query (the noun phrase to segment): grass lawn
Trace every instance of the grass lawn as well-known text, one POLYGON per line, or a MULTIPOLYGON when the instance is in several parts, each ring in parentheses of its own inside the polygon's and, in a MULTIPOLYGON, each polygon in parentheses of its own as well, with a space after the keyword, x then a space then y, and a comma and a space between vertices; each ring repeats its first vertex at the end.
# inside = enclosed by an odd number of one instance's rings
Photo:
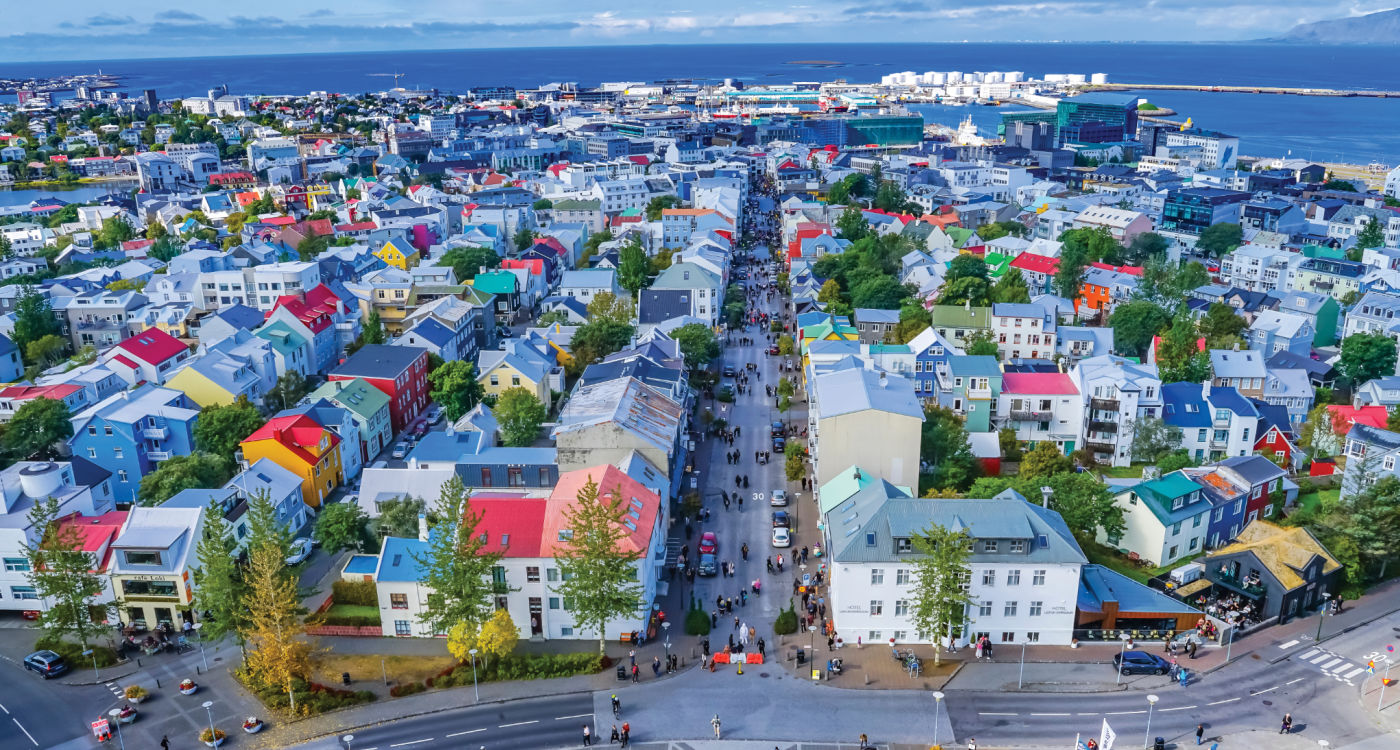
POLYGON ((1193 561, 1204 553, 1185 558, 1163 567, 1149 567, 1137 564, 1114 549, 1092 542, 1081 544, 1086 555, 1091 563, 1102 565, 1133 579, 1143 583, 1165 572, 1193 561))
POLYGON ((383 674, 387 673, 389 681, 400 684, 422 681, 456 664, 456 659, 446 654, 439 656, 413 655, 343 654, 334 652, 325 652, 313 656, 312 680, 327 685, 340 686, 342 672, 349 672, 358 687, 361 682, 376 682, 382 684, 383 674))
POLYGON ((1128 479, 1140 479, 1144 468, 1150 464, 1134 464, 1125 467, 1111 466, 1100 466, 1093 469, 1106 477, 1128 479))
POLYGON ((1323 503, 1334 501, 1339 497, 1340 490, 1337 486, 1306 493, 1300 493, 1298 497, 1298 506, 1301 511, 1312 513, 1318 511, 1323 503))
POLYGON ((363 605, 339 604, 338 603, 333 605, 324 613, 330 616, 344 617, 353 616, 372 618, 379 619, 380 615, 379 607, 363 605))

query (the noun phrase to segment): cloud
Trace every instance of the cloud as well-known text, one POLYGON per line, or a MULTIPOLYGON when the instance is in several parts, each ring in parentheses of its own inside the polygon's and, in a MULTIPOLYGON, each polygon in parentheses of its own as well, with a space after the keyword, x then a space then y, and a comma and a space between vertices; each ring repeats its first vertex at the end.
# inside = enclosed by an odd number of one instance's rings
POLYGON ((607 36, 620 36, 630 34, 658 32, 667 33, 697 32, 702 34, 724 29, 763 28, 779 27, 814 22, 814 17, 782 11, 763 11, 703 17, 677 14, 654 17, 621 17, 614 10, 598 13, 578 21, 576 32, 592 32, 607 36))
POLYGON ((83 26, 90 27, 97 27, 117 25, 127 25, 135 22, 133 18, 129 16, 116 16, 104 13, 89 17, 83 22, 83 26))
POLYGON ((928 3, 906 0, 897 0, 893 2, 876 2, 844 8, 842 15, 855 16, 860 16, 876 14, 915 13, 927 11, 931 8, 928 3))
POLYGON ((154 18, 159 21, 169 21, 202 22, 206 20, 203 16, 193 13, 177 9, 169 9, 155 14, 154 18))

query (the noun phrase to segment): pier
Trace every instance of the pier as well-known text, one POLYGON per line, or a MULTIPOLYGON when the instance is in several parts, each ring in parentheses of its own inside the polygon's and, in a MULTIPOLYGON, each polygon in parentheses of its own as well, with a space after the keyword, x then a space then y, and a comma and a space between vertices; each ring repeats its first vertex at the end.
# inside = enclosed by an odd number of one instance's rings
POLYGON ((1110 84, 1090 84, 1076 87, 1077 91, 1086 92, 1093 91, 1170 90, 1212 92, 1336 97, 1400 98, 1400 91, 1324 89, 1320 88, 1301 88, 1270 86, 1234 86, 1179 84, 1147 84, 1114 83, 1110 84))

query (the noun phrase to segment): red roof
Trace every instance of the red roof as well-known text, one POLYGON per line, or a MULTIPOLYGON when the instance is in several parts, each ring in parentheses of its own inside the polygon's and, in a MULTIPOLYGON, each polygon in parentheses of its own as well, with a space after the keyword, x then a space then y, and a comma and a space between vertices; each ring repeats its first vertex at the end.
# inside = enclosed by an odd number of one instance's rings
POLYGON ((273 440, 281 444, 308 464, 315 464, 320 458, 338 445, 340 441, 339 437, 325 428, 308 415, 300 414, 272 418, 242 442, 251 442, 265 440, 273 440), (324 435, 330 439, 325 452, 321 451, 320 443, 324 435))
POLYGON ((493 497, 476 494, 469 499, 469 508, 478 515, 477 533, 487 536, 483 549, 487 553, 501 553, 504 557, 527 558, 539 558, 551 553, 541 552, 548 501, 544 498, 524 498, 517 496, 493 497))
POLYGON ((152 328, 117 344, 116 347, 140 361, 153 365, 158 365, 190 350, 188 346, 170 334, 160 329, 152 328))
POLYGON ((546 170, 556 177, 558 177, 561 172, 570 166, 569 162, 565 161, 549 165, 546 170))
POLYGON ((152 246, 155 241, 150 239, 139 239, 122 242, 121 245, 122 250, 127 251, 137 250, 152 246))
POLYGON ((631 551, 647 553, 654 528, 659 519, 660 501, 657 495, 613 465, 605 464, 561 474, 550 496, 546 514, 542 546, 544 555, 552 556, 559 532, 568 528, 564 512, 576 502, 578 493, 591 478, 598 485, 600 499, 617 492, 623 501, 623 518, 628 536, 624 538, 624 546, 631 551))
POLYGON ((1078 395, 1079 391, 1068 374, 1060 373, 1040 373, 1033 372, 1029 373, 1003 373, 1002 394, 1069 395, 1078 395))
POLYGON ((113 355, 114 360, 124 365, 133 370, 139 370, 140 366, 136 362, 121 354, 113 355))
POLYGON ((62 401, 74 393, 82 390, 81 386, 66 384, 58 385, 34 386, 15 385, 0 389, 0 398, 22 401, 38 398, 46 398, 58 401, 62 401))
POLYGON ((504 270, 515 270, 517 269, 528 270, 531 275, 543 275, 544 272, 543 259, 539 258, 533 258, 529 259, 502 259, 500 268, 504 270))
POLYGON ((95 571, 106 570, 112 551, 110 545, 120 533, 130 511, 111 511, 104 514, 93 516, 85 516, 75 513, 58 521, 59 529, 73 529, 80 540, 80 550, 93 553, 103 552, 103 558, 96 561, 95 571))
POLYGON ((650 164, 650 159, 645 155, 630 155, 626 158, 634 163, 642 165, 646 165, 650 164))
POLYGON ((262 219, 257 223, 273 226, 287 227, 296 223, 296 218, 289 216, 274 216, 266 219, 262 219))
POLYGON ((374 230, 378 226, 372 221, 362 221, 345 224, 336 225, 335 230, 340 232, 361 231, 374 230))
POLYGON ((1328 405, 1328 409, 1332 416, 1335 431, 1344 433, 1352 425, 1360 423, 1382 430, 1386 429, 1388 413, 1385 407, 1379 405, 1356 407, 1341 405, 1328 405))
POLYGON ((1143 276, 1143 267, 1126 265, 1120 266, 1116 266, 1100 262, 1093 262, 1090 267, 1122 273, 1133 276, 1143 276))
POLYGON ((535 238, 532 249, 538 249, 542 245, 548 248, 556 255, 562 256, 567 255, 568 251, 559 240, 553 237, 535 238))
MULTIPOLYGON (((332 313, 335 312, 334 302, 329 310, 323 305, 314 304, 308 299, 309 295, 281 295, 274 304, 273 310, 284 308, 293 315, 304 325, 315 333, 321 333, 332 325, 332 313)), ((273 311, 269 311, 265 317, 270 317, 273 311)))
POLYGON ((1010 263, 1010 267, 1032 272, 1036 272, 1049 275, 1057 272, 1059 259, 1027 252, 1021 254, 1010 263))

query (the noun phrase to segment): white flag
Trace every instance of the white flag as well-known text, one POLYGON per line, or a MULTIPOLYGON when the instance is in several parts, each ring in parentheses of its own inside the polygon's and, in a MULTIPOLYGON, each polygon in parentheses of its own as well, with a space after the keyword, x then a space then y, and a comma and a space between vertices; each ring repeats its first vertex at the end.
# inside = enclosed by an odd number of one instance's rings
POLYGON ((1105 718, 1102 725, 1100 740, 1100 750, 1112 750, 1114 742, 1116 738, 1116 734, 1105 718))

